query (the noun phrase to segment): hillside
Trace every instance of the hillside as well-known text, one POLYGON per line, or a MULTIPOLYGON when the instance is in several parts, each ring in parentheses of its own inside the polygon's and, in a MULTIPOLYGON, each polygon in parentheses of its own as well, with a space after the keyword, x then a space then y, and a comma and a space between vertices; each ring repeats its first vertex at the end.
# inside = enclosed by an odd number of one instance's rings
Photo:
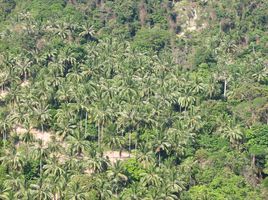
POLYGON ((240 200, 258 200, 267 199, 268 191, 268 7, 268 1, 259 0, 111 0, 0 0, 0 191, 0 199, 79 200, 221 200, 229 199, 240 200))

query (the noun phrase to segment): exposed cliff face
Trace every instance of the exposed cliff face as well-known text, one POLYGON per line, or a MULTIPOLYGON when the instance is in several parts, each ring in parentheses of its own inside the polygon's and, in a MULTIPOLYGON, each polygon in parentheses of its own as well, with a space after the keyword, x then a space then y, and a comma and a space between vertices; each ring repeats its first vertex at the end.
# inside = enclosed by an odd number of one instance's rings
POLYGON ((185 1, 182 1, 175 3, 174 8, 177 14, 177 18, 176 20, 178 24, 181 28, 181 30, 178 34, 179 37, 185 35, 186 31, 187 32, 199 31, 207 27, 207 23, 206 22, 202 20, 201 14, 203 11, 203 9, 196 3, 185 1))

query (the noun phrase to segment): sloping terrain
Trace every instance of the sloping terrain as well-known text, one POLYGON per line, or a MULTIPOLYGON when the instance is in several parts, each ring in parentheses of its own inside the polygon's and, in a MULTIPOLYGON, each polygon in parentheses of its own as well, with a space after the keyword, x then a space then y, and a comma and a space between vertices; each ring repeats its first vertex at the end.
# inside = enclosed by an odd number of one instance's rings
POLYGON ((266 198, 268 193, 268 39, 267 35, 268 19, 268 2, 263 0, 209 0, 196 1, 176 0, 0 0, 0 199, 83 199, 88 200, 147 199, 194 200, 198 199, 221 200, 225 199, 248 200, 261 200, 266 198))

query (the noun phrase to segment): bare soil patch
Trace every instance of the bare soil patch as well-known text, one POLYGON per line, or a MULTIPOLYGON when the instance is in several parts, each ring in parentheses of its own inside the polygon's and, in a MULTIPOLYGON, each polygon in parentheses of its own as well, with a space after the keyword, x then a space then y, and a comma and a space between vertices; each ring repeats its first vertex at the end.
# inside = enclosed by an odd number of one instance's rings
POLYGON ((123 152, 117 151, 107 151, 105 152, 104 152, 103 156, 108 158, 111 162, 112 163, 114 163, 118 160, 125 160, 130 158, 133 157, 129 152, 121 151, 123 152))
POLYGON ((30 82, 26 80, 27 81, 23 81, 20 86, 22 87, 26 87, 26 86, 30 85, 30 82))
MULTIPOLYGON (((51 140, 51 133, 49 132, 41 132, 40 130, 33 128, 31 128, 30 130, 30 134, 31 132, 37 140, 39 139, 43 141, 45 143, 43 144, 48 144, 51 140)), ((15 132, 18 134, 23 134, 27 132, 27 131, 28 130, 23 127, 19 125, 15 127, 15 132)))
POLYGON ((2 91, 0 91, 0 97, 1 99, 5 98, 8 94, 8 91, 6 90, 2 91))

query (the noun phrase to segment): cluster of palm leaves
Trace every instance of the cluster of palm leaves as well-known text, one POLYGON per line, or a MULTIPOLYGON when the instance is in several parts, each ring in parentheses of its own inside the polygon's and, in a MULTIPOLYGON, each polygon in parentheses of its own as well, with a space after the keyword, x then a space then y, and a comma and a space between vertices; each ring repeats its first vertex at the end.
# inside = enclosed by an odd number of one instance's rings
MULTIPOLYGON (((4 59, 3 70, 8 77, 2 81, 3 90, 7 90, 8 94, 3 100, 6 107, 1 125, 4 141, 9 140, 7 152, 3 154, 2 163, 10 173, 10 177, 6 181, 2 192, 4 198, 22 198, 55 199, 61 198, 74 199, 86 199, 94 191, 99 199, 119 198, 126 199, 140 198, 155 199, 178 199, 180 193, 189 183, 189 177, 181 177, 180 170, 175 167, 171 171, 168 167, 180 162, 185 155, 187 148, 194 144, 196 135, 202 126, 202 122, 198 108, 201 101, 215 97, 218 91, 216 81, 211 81, 212 77, 204 81, 186 72, 182 75, 181 70, 169 57, 161 58, 156 55, 145 55, 131 50, 128 43, 121 43, 116 40, 112 39, 87 44, 84 49, 83 59, 79 59, 72 47, 39 55, 19 56, 15 58, 8 56, 4 59), (141 176, 140 184, 136 183, 122 192, 132 181, 120 161, 113 165, 102 153, 107 148, 114 150, 128 150, 146 170, 141 176), (37 141, 30 130, 32 126, 39 130, 42 134, 46 131, 51 133, 52 141, 47 145, 41 140, 37 141), (38 161, 36 168, 36 177, 28 179, 24 176, 26 164, 33 160, 38 161), (95 177, 89 185, 83 185, 74 178, 81 176, 95 177), (16 134, 16 126, 23 126, 27 131, 22 135, 16 134), (33 56, 41 59, 33 60, 33 56), (159 188, 162 188, 160 197, 159 188)), ((241 139, 230 135, 231 142, 241 139)), ((230 131, 225 133, 235 134, 230 131)))
MULTIPOLYGON (((18 16, 14 26, 8 27, 14 32, 4 31, 0 38, 11 42, 17 38, 23 43, 17 51, 7 51, 0 56, 0 132, 2 136, 0 176, 2 171, 8 175, 0 182, 0 199, 101 199, 153 199, 180 199, 185 191, 195 184, 192 167, 196 165, 195 161, 187 158, 193 155, 198 147, 197 141, 202 133, 217 135, 228 140, 232 149, 240 152, 244 137, 243 127, 237 124, 237 118, 225 110, 220 113, 214 110, 213 104, 223 104, 234 96, 232 89, 238 87, 236 82, 253 77, 252 82, 267 83, 267 67, 263 67, 264 60, 256 61, 256 55, 249 58, 255 64, 259 62, 260 67, 246 73, 246 67, 233 67, 236 58, 232 54, 236 47, 228 37, 221 40, 215 51, 217 67, 189 70, 174 61, 171 50, 167 47, 161 52, 141 52, 133 48, 130 41, 125 41, 124 38, 100 37, 91 24, 72 24, 65 22, 36 22, 28 12, 18 16), (104 153, 108 151, 117 152, 128 152, 130 157, 113 161, 104 153), (133 162, 140 172, 134 176, 126 165, 133 162), (14 29, 19 24, 20 30, 14 29)), ((223 35, 219 34, 217 40, 223 35)), ((187 55, 182 59, 188 59, 187 55)))
MULTIPOLYGON (((55 199, 64 197, 83 199, 91 190, 79 185, 82 183, 70 181, 74 178, 89 171, 99 178, 101 182, 93 180, 92 191, 98 187, 93 184, 105 184, 105 194, 101 191, 96 194, 101 200, 108 197, 146 196, 148 187, 153 191, 147 199, 155 199, 159 186, 163 185, 163 194, 170 198, 176 199, 184 186, 184 181, 178 182, 175 168, 170 180, 165 178, 167 169, 162 163, 170 156, 174 159, 171 163, 179 162, 185 154, 185 149, 194 142, 196 134, 202 125, 198 110, 194 107, 199 105, 201 100, 212 98, 217 95, 217 84, 211 76, 207 81, 203 81, 199 78, 185 71, 183 75, 180 67, 173 63, 167 52, 163 58, 157 55, 141 53, 133 50, 128 42, 120 42, 115 39, 107 39, 88 43, 81 48, 74 42, 69 41, 62 25, 49 28, 55 33, 68 43, 64 48, 43 52, 36 50, 22 55, 14 56, 10 54, 5 55, 1 66, 3 79, 1 81, 2 90, 9 93, 1 100, 5 105, 1 124, 4 143, 7 147, 7 152, 3 154, 2 163, 11 174, 4 185, 3 194, 5 198, 24 198, 55 199), (123 188, 130 184, 131 180, 120 162, 114 165, 101 153, 108 148, 115 150, 128 150, 145 167, 150 169, 142 174, 139 191, 135 191, 136 185, 121 194, 123 188), (24 177, 25 167, 32 160, 38 161, 36 168, 36 177, 28 179, 24 177), (52 138, 50 143, 45 145, 43 140, 37 140, 31 130, 34 127, 42 133, 49 132, 52 138), (21 135, 16 129, 17 125, 22 127, 27 131, 21 135), (107 172, 107 180, 103 178, 107 172)), ((82 31, 77 37, 91 37, 92 33, 89 26, 88 32, 82 31)))

